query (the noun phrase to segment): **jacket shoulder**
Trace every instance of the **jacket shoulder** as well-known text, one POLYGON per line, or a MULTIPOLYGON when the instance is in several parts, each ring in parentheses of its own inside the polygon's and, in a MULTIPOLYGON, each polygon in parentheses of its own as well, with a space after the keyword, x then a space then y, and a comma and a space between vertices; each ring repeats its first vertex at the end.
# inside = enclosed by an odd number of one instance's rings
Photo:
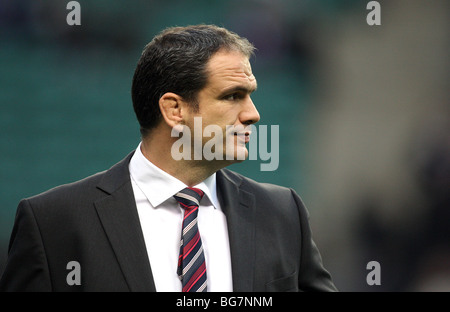
POLYGON ((44 203, 48 205, 65 204, 65 205, 89 203, 96 199, 112 192, 126 183, 130 181, 128 166, 129 160, 133 153, 131 153, 124 159, 107 170, 102 171, 77 181, 57 186, 39 194, 23 199, 32 202, 35 206, 44 203))
POLYGON ((270 183, 259 182, 234 171, 227 169, 222 169, 221 171, 224 177, 237 185, 240 185, 240 188, 252 190, 253 192, 276 193, 280 193, 284 195, 295 191, 291 188, 286 187, 270 183))
POLYGON ((52 202, 54 203, 63 200, 67 201, 80 199, 88 196, 93 190, 95 193, 96 186, 102 179, 106 171, 102 171, 77 181, 65 184, 60 185, 52 188, 46 191, 30 197, 24 199, 24 200, 35 203, 46 202, 52 202))

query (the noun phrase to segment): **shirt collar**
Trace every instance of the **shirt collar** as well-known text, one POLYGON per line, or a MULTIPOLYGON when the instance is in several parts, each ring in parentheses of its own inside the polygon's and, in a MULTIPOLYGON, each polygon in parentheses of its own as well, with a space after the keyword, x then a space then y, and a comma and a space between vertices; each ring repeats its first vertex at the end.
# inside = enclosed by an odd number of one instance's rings
MULTIPOLYGON (((135 152, 130 161, 129 168, 130 174, 133 180, 134 180, 150 202, 152 206, 156 208, 162 203, 183 189, 187 187, 184 183, 161 169, 148 160, 141 152, 141 144, 140 142, 135 152)), ((208 199, 215 208, 220 209, 220 206, 217 195, 216 178, 216 172, 202 182, 194 186, 194 187, 202 189, 208 199)))

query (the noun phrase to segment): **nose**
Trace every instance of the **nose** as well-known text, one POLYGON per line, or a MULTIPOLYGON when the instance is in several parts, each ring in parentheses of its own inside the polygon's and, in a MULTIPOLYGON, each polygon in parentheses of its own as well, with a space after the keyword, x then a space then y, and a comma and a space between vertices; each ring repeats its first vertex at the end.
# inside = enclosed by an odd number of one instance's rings
POLYGON ((240 119, 241 123, 244 124, 248 125, 256 123, 260 120, 260 117, 259 113, 250 97, 249 97, 247 101, 246 100, 245 105, 242 111, 241 110, 240 119))

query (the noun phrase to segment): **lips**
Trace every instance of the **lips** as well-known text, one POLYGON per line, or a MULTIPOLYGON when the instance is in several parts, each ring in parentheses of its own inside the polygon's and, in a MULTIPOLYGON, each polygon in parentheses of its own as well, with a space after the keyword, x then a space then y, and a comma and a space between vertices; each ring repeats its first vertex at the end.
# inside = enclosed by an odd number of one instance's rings
POLYGON ((246 132, 242 133, 234 133, 235 136, 238 137, 239 140, 245 143, 248 143, 250 139, 250 136, 251 132, 246 132))

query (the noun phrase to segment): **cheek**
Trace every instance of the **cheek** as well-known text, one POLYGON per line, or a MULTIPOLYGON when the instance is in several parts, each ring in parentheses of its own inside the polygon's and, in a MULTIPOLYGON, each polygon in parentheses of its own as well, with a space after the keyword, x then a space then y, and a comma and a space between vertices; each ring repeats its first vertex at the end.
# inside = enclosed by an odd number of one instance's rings
POLYGON ((223 128, 227 125, 234 125, 238 123, 239 117, 240 107, 235 103, 231 103, 224 101, 216 101, 212 100, 208 101, 204 100, 200 102, 199 109, 197 116, 202 118, 203 127, 210 125, 217 125, 223 128))
POLYGON ((218 109, 207 111, 209 112, 202 113, 200 117, 202 117, 202 122, 204 127, 210 125, 216 125, 225 128, 225 126, 230 124, 233 125, 235 121, 235 118, 233 118, 233 114, 228 110, 217 108, 218 109))

